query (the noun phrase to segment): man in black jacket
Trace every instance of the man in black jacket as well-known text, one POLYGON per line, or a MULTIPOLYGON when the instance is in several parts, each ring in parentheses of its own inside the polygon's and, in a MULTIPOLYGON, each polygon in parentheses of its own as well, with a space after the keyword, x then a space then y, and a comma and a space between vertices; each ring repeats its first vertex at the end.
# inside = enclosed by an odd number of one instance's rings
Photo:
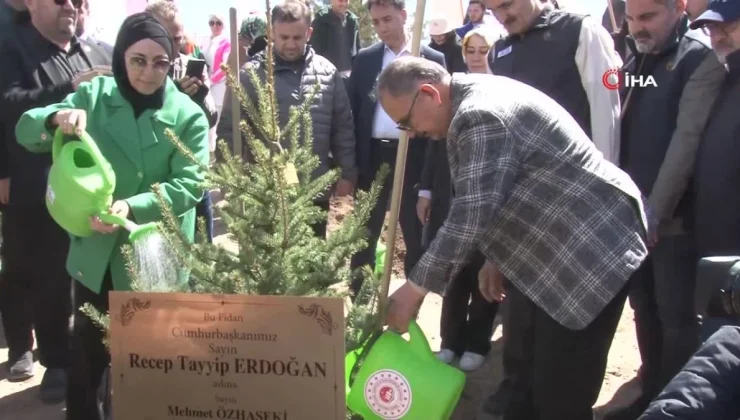
MULTIPOLYGON (((356 158, 358 166, 358 189, 368 190, 381 164, 389 164, 391 171, 368 222, 369 237, 368 242, 369 246, 355 255, 352 260, 352 268, 368 265, 374 267, 376 245, 383 229, 387 206, 390 201, 398 142, 401 131, 376 100, 375 89, 376 81, 382 69, 399 57, 411 54, 410 36, 404 31, 407 15, 404 0, 369 0, 367 3, 374 27, 381 41, 360 51, 354 61, 348 89, 355 125, 356 147, 356 158)), ((421 245, 422 227, 416 216, 417 187, 424 163, 426 139, 412 139, 409 143, 403 185, 403 193, 399 217, 407 252, 404 265, 407 275, 423 253, 421 245)), ((445 66, 444 55, 426 46, 421 46, 420 56, 445 66)), ((361 279, 353 283, 352 288, 355 293, 361 288, 361 279)))
POLYGON ((737 191, 740 180, 740 162, 737 158, 737 151, 740 146, 740 121, 737 117, 737 111, 740 106, 740 23, 740 3, 733 1, 724 2, 716 0, 711 0, 707 11, 692 23, 692 27, 708 29, 714 51, 727 68, 726 77, 703 132, 696 160, 696 167, 694 179, 695 207, 695 231, 698 257, 740 255, 740 196, 737 191))
MULTIPOLYGON (((276 5, 270 14, 274 36, 273 42, 274 66, 274 87, 277 99, 277 113, 281 128, 287 126, 292 108, 301 106, 310 92, 302 87, 318 84, 320 88, 313 98, 314 102, 309 111, 312 121, 313 149, 320 161, 318 166, 313 172, 314 179, 327 173, 331 167, 337 167, 342 171, 333 192, 337 197, 352 194, 356 178, 355 159, 355 142, 352 118, 348 102, 346 89, 337 69, 325 58, 316 54, 307 43, 310 32, 310 9, 301 2, 287 1, 276 5)), ((249 75, 249 70, 253 70, 264 83, 267 76, 267 51, 263 51, 250 59, 240 71, 239 76, 242 87, 254 104, 258 101, 257 90, 249 75)), ((231 112, 231 93, 227 92, 224 102, 224 109, 218 125, 218 137, 224 139, 231 146, 234 140, 231 112)), ((331 191, 326 191, 314 199, 315 205, 328 212, 331 191)), ((320 237, 326 237, 328 218, 313 225, 314 232, 320 237)), ((243 109, 243 117, 253 128, 261 121, 251 119, 243 109)), ((249 149, 245 143, 243 147, 245 157, 249 159, 249 149)), ((283 147, 290 147, 285 137, 283 147)))
POLYGON ((16 143, 14 128, 19 118, 27 110, 61 101, 82 83, 107 72, 109 68, 96 67, 110 65, 110 58, 97 46, 79 40, 74 34, 80 0, 68 0, 59 5, 57 0, 36 0, 29 3, 30 22, 15 27, 15 36, 0 48, 5 63, 0 69, 0 118, 3 140, 8 150, 8 174, 11 185, 9 201, 3 213, 2 278, 0 285, 0 304, 9 352, 9 380, 22 380, 33 375, 32 343, 29 339, 31 328, 35 327, 41 362, 47 369, 40 387, 40 397, 44 402, 57 403, 64 399, 66 388, 65 369, 68 363, 68 326, 71 307, 71 282, 65 268, 69 237, 51 218, 45 206, 46 179, 51 163, 50 155, 31 154, 16 143))
POLYGON ((348 9, 348 0, 332 0, 331 6, 324 8, 317 13, 312 23, 312 32, 309 42, 316 53, 328 59, 346 79, 352 68, 352 61, 360 50, 359 25, 357 16, 348 9))
POLYGON ((694 303, 696 282, 695 275, 697 258, 694 241, 692 194, 689 187, 702 130, 709 115, 710 107, 724 78, 724 69, 711 51, 709 38, 701 31, 689 30, 688 18, 685 14, 686 0, 626 0, 626 14, 630 35, 626 40, 633 56, 625 66, 625 72, 637 81, 624 88, 622 114, 622 141, 620 167, 630 175, 648 201, 649 206, 660 227, 649 236, 650 255, 633 276, 629 299, 635 314, 636 332, 642 360, 639 376, 642 396, 633 404, 605 417, 611 420, 634 419, 682 367, 699 347, 699 327, 694 303))

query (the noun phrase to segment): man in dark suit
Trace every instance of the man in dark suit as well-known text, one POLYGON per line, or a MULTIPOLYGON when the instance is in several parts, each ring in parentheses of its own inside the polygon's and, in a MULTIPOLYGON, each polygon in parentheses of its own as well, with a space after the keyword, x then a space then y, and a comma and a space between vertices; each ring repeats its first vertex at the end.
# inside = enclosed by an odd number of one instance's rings
MULTIPOLYGON (((374 92, 376 81, 382 69, 399 57, 411 55, 411 38, 404 28, 407 18, 404 0, 368 0, 367 4, 374 27, 381 41, 360 51, 354 60, 348 90, 355 123, 356 147, 356 156, 358 167, 358 189, 368 190, 381 164, 389 164, 391 171, 368 222, 369 236, 368 247, 355 255, 352 260, 353 269, 368 264, 374 267, 376 246, 382 230, 392 188, 393 170, 395 166, 398 142, 401 131, 380 106, 374 92)), ((405 270, 407 274, 422 255, 421 239, 422 227, 416 216, 415 206, 417 199, 416 186, 419 182, 424 161, 426 141, 420 139, 409 142, 403 186, 403 193, 399 218, 406 247, 405 270)), ((444 55, 426 46, 421 46, 420 56, 444 66, 444 55)), ((352 284, 352 290, 356 293, 361 288, 361 279, 352 284)))
POLYGON ((3 210, 2 236, 3 240, 1 252, 3 263, 0 281, 0 307, 9 351, 8 380, 23 380, 33 376, 33 363, 31 329, 35 329, 41 364, 47 368, 40 386, 40 398, 47 403, 58 403, 64 400, 66 392, 66 370, 68 363, 68 336, 71 311, 71 280, 65 268, 70 238, 52 219, 45 206, 46 182, 51 160, 49 155, 36 155, 25 150, 15 140, 15 125, 22 114, 30 109, 60 102, 82 83, 109 71, 110 62, 110 57, 98 46, 78 39, 75 35, 76 23, 81 0, 37 0, 27 3, 30 19, 15 22, 14 36, 3 44, 0 53, 5 62, 0 71, 0 114, 1 138, 7 150, 6 178, 10 186, 9 198, 3 210))

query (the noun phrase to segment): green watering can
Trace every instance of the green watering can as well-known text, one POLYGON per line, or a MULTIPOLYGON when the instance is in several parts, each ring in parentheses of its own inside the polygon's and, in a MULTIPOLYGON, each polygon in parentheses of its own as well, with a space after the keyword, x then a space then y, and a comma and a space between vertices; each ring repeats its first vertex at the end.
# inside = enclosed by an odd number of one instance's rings
POLYGON ((347 406, 366 420, 407 419, 440 420, 449 419, 463 391, 466 377, 463 372, 438 360, 432 351, 425 336, 416 322, 412 321, 409 326, 409 341, 405 340, 402 336, 393 331, 388 330, 371 338, 365 346, 347 354, 345 364, 347 406))
POLYGON ((132 242, 156 228, 156 224, 152 223, 141 226, 108 212, 113 200, 112 196, 116 183, 115 174, 109 162, 105 159, 93 139, 85 132, 77 136, 67 136, 57 128, 52 145, 52 165, 49 173, 46 195, 47 210, 58 225, 71 234, 80 237, 87 237, 93 234, 89 218, 97 214, 104 223, 121 225, 131 233, 129 238, 132 242))

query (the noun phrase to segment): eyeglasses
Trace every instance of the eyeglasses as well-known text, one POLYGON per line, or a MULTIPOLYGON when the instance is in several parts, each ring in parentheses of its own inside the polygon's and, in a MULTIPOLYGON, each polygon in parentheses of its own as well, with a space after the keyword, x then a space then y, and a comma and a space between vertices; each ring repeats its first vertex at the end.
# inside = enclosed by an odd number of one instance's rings
MULTIPOLYGON (((71 4, 76 8, 80 8, 82 6, 83 0, 71 0, 71 4)), ((54 4, 58 6, 63 6, 68 3, 66 2, 69 0, 54 0, 54 4)))
MULTIPOLYGON (((213 20, 209 21, 209 26, 222 26, 222 22, 217 20, 213 20)), ((55 1, 59 1, 61 0, 57 0, 55 1)))
MULTIPOLYGON (((139 72, 143 72, 149 65, 149 62, 145 58, 138 56, 128 57, 128 63, 131 68, 139 72)), ((166 74, 169 70, 171 66, 171 62, 167 60, 163 59, 159 59, 151 62, 151 67, 154 73, 161 74, 166 74)))
POLYGON ((417 90, 410 105, 409 110, 405 117, 398 121, 397 125, 397 129, 403 131, 413 131, 410 126, 410 122, 415 105, 420 94, 421 90, 417 90))

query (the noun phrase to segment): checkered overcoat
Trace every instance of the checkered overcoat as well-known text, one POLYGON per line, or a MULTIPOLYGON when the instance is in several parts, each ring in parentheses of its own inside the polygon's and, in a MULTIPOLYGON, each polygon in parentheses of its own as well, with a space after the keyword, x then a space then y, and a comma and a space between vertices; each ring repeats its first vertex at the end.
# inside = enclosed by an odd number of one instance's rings
POLYGON ((645 239, 647 222, 641 194, 628 175, 606 160, 570 115, 553 100, 535 89, 511 79, 496 76, 454 74, 452 82, 453 117, 446 142, 455 195, 448 217, 429 249, 411 273, 410 281, 441 294, 475 249, 480 249, 520 291, 563 326, 575 330, 585 328, 619 292, 647 255, 645 239))

